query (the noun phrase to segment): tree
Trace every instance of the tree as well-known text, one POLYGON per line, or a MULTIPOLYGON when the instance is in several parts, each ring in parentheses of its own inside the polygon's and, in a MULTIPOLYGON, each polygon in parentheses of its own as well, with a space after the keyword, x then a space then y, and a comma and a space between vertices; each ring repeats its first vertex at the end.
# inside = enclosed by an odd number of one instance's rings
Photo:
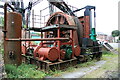
POLYGON ((120 31, 119 30, 116 30, 112 31, 112 36, 115 37, 119 36, 120 35, 120 31))
POLYGON ((119 30, 116 30, 112 31, 112 36, 114 37, 114 41, 115 41, 115 37, 119 37, 118 40, 120 40, 120 31, 119 30))

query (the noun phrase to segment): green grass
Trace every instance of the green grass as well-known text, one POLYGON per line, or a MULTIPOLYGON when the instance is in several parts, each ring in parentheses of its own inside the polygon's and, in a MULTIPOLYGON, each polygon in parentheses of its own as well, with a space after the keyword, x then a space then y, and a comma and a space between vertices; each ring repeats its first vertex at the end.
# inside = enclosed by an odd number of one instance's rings
POLYGON ((46 73, 48 77, 49 76, 58 76, 64 72, 61 70, 57 70, 53 71, 51 70, 46 73))
POLYGON ((8 64, 7 65, 6 63, 5 68, 7 74, 7 78, 42 78, 46 76, 45 72, 43 72, 35 69, 37 68, 37 67, 33 65, 29 64, 21 64, 21 65, 17 67, 16 65, 8 64))
MULTIPOLYGON (((77 64, 76 66, 72 67, 71 66, 63 70, 59 70, 51 71, 51 70, 48 72, 44 72, 39 70, 35 70, 38 68, 34 65, 28 64, 24 64, 24 63, 17 67, 17 66, 9 64, 6 64, 5 67, 7 73, 7 77, 10 78, 44 78, 46 76, 52 76, 54 77, 59 76, 64 73, 67 73, 72 72, 80 68, 85 67, 93 66, 96 64, 94 63, 98 61, 96 60, 91 60, 93 61, 89 61, 84 63, 77 64)), ((116 66, 117 62, 116 63, 117 57, 118 55, 105 51, 103 53, 102 60, 108 61, 107 62, 107 64, 106 64, 101 68, 95 72, 90 74, 90 75, 84 77, 86 78, 90 78, 96 74, 98 75, 96 76, 98 76, 102 74, 104 74, 102 73, 106 70, 114 69, 118 66, 116 66), (112 61, 113 62, 116 64, 112 65, 114 64, 110 62, 112 61), (98 72, 100 74, 97 74, 98 72)))

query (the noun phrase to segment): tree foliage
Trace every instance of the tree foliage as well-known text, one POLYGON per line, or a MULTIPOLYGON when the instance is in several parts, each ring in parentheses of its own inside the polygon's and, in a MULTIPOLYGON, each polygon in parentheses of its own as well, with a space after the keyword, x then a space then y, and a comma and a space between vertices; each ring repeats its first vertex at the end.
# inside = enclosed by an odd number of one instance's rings
POLYGON ((116 30, 112 31, 112 36, 115 37, 119 36, 120 35, 120 31, 119 30, 116 30))

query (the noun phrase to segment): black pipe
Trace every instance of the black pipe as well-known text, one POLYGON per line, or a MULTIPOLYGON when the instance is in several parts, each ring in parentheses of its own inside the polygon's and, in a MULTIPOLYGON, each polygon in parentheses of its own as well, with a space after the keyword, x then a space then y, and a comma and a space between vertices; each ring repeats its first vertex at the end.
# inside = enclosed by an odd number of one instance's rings
POLYGON ((73 13, 74 13, 84 9, 94 9, 95 11, 95 6, 86 6, 84 7, 73 11, 73 13))

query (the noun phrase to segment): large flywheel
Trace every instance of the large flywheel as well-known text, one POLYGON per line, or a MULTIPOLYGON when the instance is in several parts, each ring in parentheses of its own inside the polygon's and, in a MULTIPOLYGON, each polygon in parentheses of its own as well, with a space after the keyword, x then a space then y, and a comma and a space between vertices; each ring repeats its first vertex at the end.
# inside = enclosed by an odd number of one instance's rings
POLYGON ((77 27, 77 31, 74 32, 74 42, 77 46, 78 43, 81 47, 82 43, 83 33, 82 24, 81 26, 80 22, 77 17, 69 15, 65 13, 61 12, 57 12, 53 14, 52 14, 48 20, 46 24, 46 26, 49 26, 53 25, 58 24, 68 25, 77 27))
POLYGON ((48 20, 46 26, 55 25, 53 24, 58 24, 71 25, 75 26, 75 24, 73 16, 71 16, 61 12, 55 12, 57 13, 52 14, 48 20))

